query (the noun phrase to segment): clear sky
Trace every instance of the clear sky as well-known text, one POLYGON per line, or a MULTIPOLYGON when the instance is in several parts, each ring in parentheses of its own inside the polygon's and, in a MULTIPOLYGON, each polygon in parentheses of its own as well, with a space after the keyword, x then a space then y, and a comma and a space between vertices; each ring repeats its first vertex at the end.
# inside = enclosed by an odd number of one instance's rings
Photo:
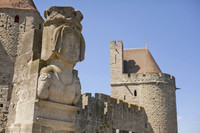
POLYGON ((104 93, 110 95, 110 51, 110 41, 115 40, 122 40, 125 48, 144 48, 147 39, 148 44, 148 48, 159 66, 163 73, 167 73, 176 77, 176 86, 181 89, 176 91, 177 101, 178 127, 179 133, 200 133, 200 54, 200 0, 33 0, 42 16, 45 9, 46 9, 53 5, 60 6, 72 6, 76 9, 80 10, 83 14, 84 18, 82 22, 83 28, 82 32, 84 36, 86 44, 86 57, 84 61, 77 64, 76 69, 78 69, 82 87, 82 93, 88 92, 93 93, 104 93))

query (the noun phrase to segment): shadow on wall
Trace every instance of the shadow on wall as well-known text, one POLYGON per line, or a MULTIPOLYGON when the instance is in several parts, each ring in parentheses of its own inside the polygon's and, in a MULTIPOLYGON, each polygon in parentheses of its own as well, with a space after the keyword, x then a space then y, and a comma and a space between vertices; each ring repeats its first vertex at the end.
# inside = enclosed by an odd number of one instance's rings
POLYGON ((125 60, 124 63, 124 73, 137 73, 140 69, 140 68, 137 64, 136 66, 136 62, 133 60, 127 60, 129 61, 125 60))
MULTIPOLYGON (((8 85, 9 87, 10 89, 12 85, 13 76, 14 72, 14 62, 11 61, 11 59, 0 41, 0 85, 8 85)), ((10 94, 12 90, 11 88, 10 92, 10 94)))
POLYGON ((148 121, 148 119, 145 109, 141 107, 139 112, 136 107, 135 111, 128 110, 130 109, 128 108, 124 108, 120 110, 118 107, 117 111, 115 108, 115 112, 118 111, 116 112, 123 111, 119 113, 121 114, 117 114, 121 117, 118 117, 116 113, 112 114, 113 126, 112 133, 141 133, 139 132, 148 133, 154 133, 151 125, 148 121))
POLYGON ((145 129, 145 133, 154 133, 153 129, 151 125, 148 121, 148 117, 146 113, 145 109, 143 109, 144 117, 145 120, 144 121, 145 123, 143 125, 145 129))
POLYGON ((80 133, 154 133, 151 125, 148 121, 148 118, 145 109, 136 105, 129 104, 121 100, 113 98, 107 95, 98 93, 95 93, 95 97, 91 97, 91 93, 86 93, 81 96, 80 100, 77 105, 80 109, 77 114, 76 125, 76 126, 80 133))

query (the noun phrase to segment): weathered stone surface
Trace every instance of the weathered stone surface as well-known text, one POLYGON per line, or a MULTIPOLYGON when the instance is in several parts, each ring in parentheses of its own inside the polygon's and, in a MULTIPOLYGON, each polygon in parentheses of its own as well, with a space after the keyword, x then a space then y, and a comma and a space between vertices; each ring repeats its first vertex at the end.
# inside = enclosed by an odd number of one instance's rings
MULTIPOLYGON (((28 108, 25 103, 29 101, 34 101, 36 97, 36 91, 38 75, 40 67, 40 59, 35 59, 33 58, 37 56, 34 56, 35 53, 33 49, 33 45, 36 45, 34 42, 36 41, 29 39, 31 40, 23 41, 24 46, 25 45, 31 45, 25 49, 24 48, 25 52, 21 53, 23 54, 21 55, 16 58, 13 82, 13 88, 12 97, 10 105, 9 112, 8 127, 10 127, 16 120, 18 116, 19 118, 19 113, 25 114, 26 113, 18 110, 24 108, 24 111, 28 108)), ((30 30, 28 33, 24 34, 24 37, 27 37, 27 35, 32 36, 33 39, 36 36, 41 36, 41 31, 39 30, 30 30)), ((41 46, 42 45, 38 43, 37 45, 39 45, 41 46)), ((29 116, 31 113, 31 111, 28 113, 30 113, 29 116)), ((31 103, 30 105, 27 106, 31 106, 31 103)), ((40 42, 41 44, 41 39, 40 42)))
POLYGON ((147 131, 145 128, 145 124, 147 121, 147 117, 143 107, 142 107, 128 103, 118 99, 110 97, 110 96, 103 94, 95 94, 95 97, 92 97, 90 93, 85 93, 87 94, 82 94, 81 100, 79 101, 78 105, 77 105, 80 109, 77 115, 77 118, 76 127, 79 132, 88 133, 104 133, 119 132, 117 131, 130 133, 139 132, 143 132, 147 131))
MULTIPOLYGON (((26 3, 20 2, 19 8, 3 8, 0 6, 0 97, 0 132, 4 133, 8 116, 7 133, 75 133, 133 133, 138 132, 147 133, 177 133, 176 107, 175 90, 175 80, 173 76, 161 73, 158 66, 155 68, 147 69, 148 66, 146 60, 142 60, 143 56, 136 57, 142 62, 142 66, 136 62, 129 62, 134 55, 129 56, 129 52, 134 52, 134 50, 129 50, 124 57, 124 53, 122 41, 112 41, 110 46, 111 84, 111 96, 96 93, 94 98, 88 93, 82 95, 80 101, 78 102, 80 95, 80 82, 78 78, 78 72, 73 69, 76 63, 84 59, 85 46, 83 37, 81 33, 82 27, 80 23, 84 16, 80 12, 71 7, 58 7, 54 6, 45 11, 45 21, 43 30, 43 20, 35 8, 30 10, 19 10, 22 8, 29 8, 26 3), (138 69, 143 66, 143 71, 138 71, 138 69), (147 73, 150 70, 155 73, 147 73), (134 71, 131 67, 135 66, 134 71)), ((156 63, 150 67, 154 67, 156 63)))
MULTIPOLYGON (((9 132, 15 132, 18 130, 32 130, 31 122, 32 123, 33 123, 34 117, 34 111, 36 95, 37 83, 37 81, 41 64, 41 60, 40 59, 36 59, 37 56, 35 56, 35 51, 39 51, 41 44, 40 45, 41 41, 40 39, 40 43, 35 43, 34 39, 31 40, 23 41, 24 45, 29 45, 29 47, 26 47, 25 52, 22 53, 22 55, 18 56, 16 60, 15 67, 15 73, 13 83, 13 89, 12 98, 9 110, 8 133, 9 132), (39 45, 37 50, 32 48, 36 47, 32 45, 39 45), (30 126, 24 126, 28 124, 30 126)), ((30 30, 26 35, 25 33, 24 37, 30 36, 29 38, 36 38, 35 36, 41 36, 41 31, 37 30, 30 30)), ((42 37, 37 38, 37 39, 41 38, 42 37)), ((36 55, 40 55, 39 53, 36 55)))
MULTIPOLYGON (((42 29, 42 26, 43 20, 39 13, 35 10, 23 10, 11 8, 4 7, 7 2, 3 1, 0 2, 4 4, 0 4, 0 55, 1 53, 0 60, 0 85, 7 86, 8 86, 9 90, 9 94, 7 96, 8 103, 11 99, 11 95, 13 88, 13 86, 17 86, 12 83, 13 80, 14 72, 16 72, 14 69, 17 56, 22 54, 20 53, 23 52, 22 47, 28 45, 22 45, 22 38, 24 34, 32 29, 36 28, 37 29, 42 29), (19 17, 18 21, 16 21, 16 17, 19 17)), ((7 121, 7 120, 6 120, 4 124, 5 126, 7 121)), ((13 113, 9 113, 11 117, 11 115, 13 113)), ((8 115, 4 116, 7 117, 7 116, 8 115)), ((18 90, 13 90, 16 91, 18 90)), ((16 93, 18 92, 13 92, 16 93)), ((11 105, 14 106, 16 105, 11 105)), ((4 132, 3 130, 2 133, 4 132)))
MULTIPOLYGON (((167 74, 153 72, 151 73, 123 73, 124 68, 123 55, 124 49, 123 51, 123 46, 121 41, 116 42, 112 41, 110 45, 111 74, 111 96, 122 100, 129 103, 137 105, 143 107, 146 114, 147 119, 146 123, 148 123, 146 130, 153 133, 177 133, 177 123, 176 108, 176 104, 175 89, 176 91, 175 81, 174 77, 167 74)), ((137 66, 137 61, 136 64, 137 66)))
POLYGON ((54 6, 45 11, 45 16, 47 19, 44 24, 45 25, 44 30, 43 37, 42 52, 42 56, 41 58, 48 62, 46 67, 42 68, 40 74, 37 92, 38 98, 54 102, 67 104, 71 105, 75 105, 78 101, 80 97, 81 93, 81 89, 77 71, 73 69, 77 62, 84 60, 85 45, 83 37, 81 33, 80 22, 83 17, 79 11, 75 11, 72 7, 56 7, 54 6))
MULTIPOLYGON (((78 108, 74 106, 78 101, 80 97, 81 93, 81 89, 77 71, 73 69, 77 62, 84 60, 85 45, 83 37, 81 34, 81 29, 76 28, 76 23, 72 21, 63 23, 56 23, 56 17, 54 23, 49 26, 45 25, 46 30, 53 25, 55 26, 51 33, 50 43, 43 42, 41 46, 41 41, 42 36, 41 32, 35 30, 31 30, 24 35, 22 41, 22 45, 25 45, 22 48, 21 55, 18 55, 15 63, 14 88, 10 111, 12 114, 9 121, 8 132, 13 133, 18 132, 20 133, 25 132, 34 133, 55 132, 53 133, 62 132, 75 132, 76 113, 78 108), (47 60, 41 60, 41 47, 43 52, 44 51, 51 54, 47 60), (46 50, 47 47, 50 47, 50 49, 46 50)), ((72 12, 67 12, 74 16, 75 9, 68 7, 64 8, 62 7, 58 12, 61 10, 70 8, 72 12)), ((43 33, 43 38, 48 38, 48 34, 43 33)), ((45 22, 50 21, 48 17, 45 22)), ((53 7, 48 10, 50 10, 55 7, 53 7)))

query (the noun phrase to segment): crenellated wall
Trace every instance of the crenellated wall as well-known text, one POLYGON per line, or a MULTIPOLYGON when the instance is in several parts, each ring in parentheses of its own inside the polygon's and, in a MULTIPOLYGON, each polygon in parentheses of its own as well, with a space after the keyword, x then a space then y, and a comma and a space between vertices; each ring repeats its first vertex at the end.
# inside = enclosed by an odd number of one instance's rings
POLYGON ((77 118, 76 126, 78 131, 77 132, 77 133, 81 132, 82 133, 110 133, 112 129, 112 122, 111 117, 112 119, 111 113, 110 104, 94 97, 92 97, 90 93, 85 93, 87 94, 82 94, 82 95, 79 102, 77 106, 81 109, 78 111, 77 118))
POLYGON ((148 128, 145 128, 145 124, 148 124, 147 117, 145 112, 143 108, 123 101, 109 96, 104 94, 95 94, 95 97, 92 97, 90 93, 85 93, 87 94, 82 94, 81 100, 79 102, 78 106, 80 109, 77 116, 77 126, 80 130, 81 132, 88 133, 94 132, 95 133, 99 132, 100 133, 123 132, 131 133, 142 132, 148 131, 148 128))

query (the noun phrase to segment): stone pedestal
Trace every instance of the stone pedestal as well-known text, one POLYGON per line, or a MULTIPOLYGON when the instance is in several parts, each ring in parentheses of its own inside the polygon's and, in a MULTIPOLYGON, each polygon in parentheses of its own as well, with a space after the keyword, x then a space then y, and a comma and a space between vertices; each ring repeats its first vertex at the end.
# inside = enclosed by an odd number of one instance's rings
POLYGON ((35 102, 36 104, 35 108, 36 112, 34 118, 35 116, 35 122, 39 124, 41 128, 45 127, 47 128, 51 128, 55 131, 75 131, 76 113, 76 112, 80 109, 76 107, 63 104, 55 103, 47 101, 41 100, 39 100, 35 102))
POLYGON ((8 129, 9 133, 73 133, 75 132, 76 112, 80 109, 78 108, 73 106, 57 103, 47 101, 43 100, 36 100, 34 103, 30 103, 26 105, 23 106, 26 108, 17 108, 17 111, 20 112, 16 117, 16 123, 8 129), (30 117, 34 119, 30 122, 30 117), (34 105, 34 109, 33 106, 31 106, 34 105))

